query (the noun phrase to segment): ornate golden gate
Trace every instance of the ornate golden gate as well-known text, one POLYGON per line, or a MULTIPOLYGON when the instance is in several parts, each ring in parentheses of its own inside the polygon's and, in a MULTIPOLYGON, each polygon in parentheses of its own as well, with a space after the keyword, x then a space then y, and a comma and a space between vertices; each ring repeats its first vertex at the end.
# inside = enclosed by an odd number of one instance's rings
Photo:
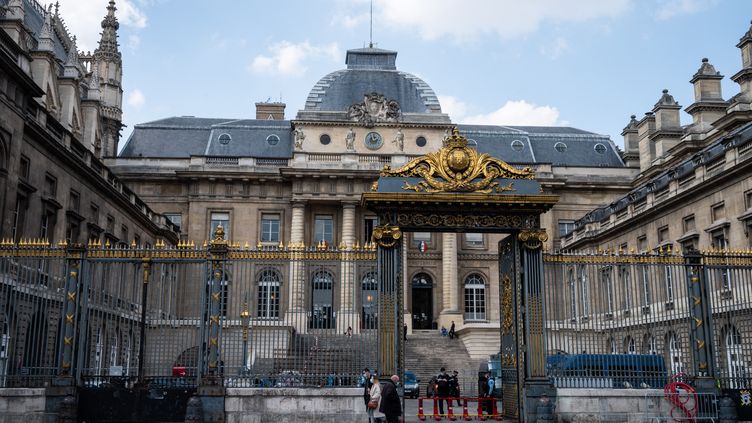
POLYGON ((378 246, 377 254, 380 296, 379 343, 379 370, 386 372, 403 372, 402 317, 403 305, 401 271, 402 233, 410 231, 506 233, 510 235, 500 245, 500 281, 502 374, 504 391, 502 404, 505 416, 532 422, 535 418, 535 402, 542 394, 553 395, 545 376, 545 359, 543 331, 544 311, 540 295, 542 284, 542 246, 548 237, 540 226, 540 215, 550 209, 558 200, 558 196, 544 193, 531 168, 519 169, 487 154, 479 154, 455 128, 441 150, 413 160, 401 168, 393 170, 386 167, 370 192, 362 194, 363 206, 377 213, 379 221, 373 236, 378 246))

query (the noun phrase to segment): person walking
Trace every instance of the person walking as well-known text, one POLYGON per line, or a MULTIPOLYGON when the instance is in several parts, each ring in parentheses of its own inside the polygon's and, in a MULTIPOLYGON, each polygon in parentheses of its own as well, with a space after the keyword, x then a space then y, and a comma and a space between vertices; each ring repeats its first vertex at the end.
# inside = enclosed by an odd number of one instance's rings
MULTIPOLYGON (((363 396, 365 404, 368 411, 368 404, 370 400, 370 392, 372 385, 372 376, 369 368, 365 368, 363 372, 364 382, 364 389, 363 396)), ((369 416, 369 423, 371 423, 370 418, 370 413, 369 416)))
POLYGON ((372 377, 373 384, 370 390, 370 399, 367 405, 367 410, 369 417, 369 423, 383 423, 385 418, 385 414, 379 410, 382 402, 382 392, 381 385, 378 379, 378 376, 375 372, 372 377))
POLYGON ((453 320, 451 323, 450 329, 448 334, 450 339, 454 339, 455 335, 455 323, 453 320))
POLYGON ((381 389, 381 403, 378 410, 385 415, 386 423, 399 423, 400 417, 402 413, 401 403, 399 395, 397 391, 397 385, 399 382, 399 377, 396 375, 392 375, 390 379, 382 384, 381 389))
MULTIPOLYGON (((447 400, 450 395, 450 385, 449 378, 444 367, 441 367, 440 372, 436 379, 436 395, 438 398, 439 415, 444 415, 444 401, 450 401, 452 400, 447 400)), ((447 402, 447 406, 451 406, 451 402, 447 402)))

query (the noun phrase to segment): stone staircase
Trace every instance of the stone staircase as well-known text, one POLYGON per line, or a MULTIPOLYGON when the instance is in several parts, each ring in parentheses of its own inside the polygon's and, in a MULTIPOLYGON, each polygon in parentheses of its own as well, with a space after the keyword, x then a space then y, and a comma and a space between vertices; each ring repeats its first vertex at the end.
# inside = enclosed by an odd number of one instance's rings
POLYGON ((420 381, 420 395, 425 397, 427 384, 433 376, 437 375, 442 365, 450 374, 454 369, 459 372, 460 385, 462 395, 475 395, 477 390, 477 375, 479 364, 488 358, 471 358, 462 341, 458 338, 452 339, 441 336, 437 330, 416 331, 408 337, 405 347, 405 370, 414 372, 420 381))

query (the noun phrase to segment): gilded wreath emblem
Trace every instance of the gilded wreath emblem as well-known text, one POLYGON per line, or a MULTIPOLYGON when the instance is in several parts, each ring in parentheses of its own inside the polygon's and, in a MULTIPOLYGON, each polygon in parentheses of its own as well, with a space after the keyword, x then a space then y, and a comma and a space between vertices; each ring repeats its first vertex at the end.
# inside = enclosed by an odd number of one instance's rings
POLYGON ((475 149, 468 147, 467 139, 459 134, 459 130, 455 126, 452 136, 447 139, 443 148, 438 151, 415 159, 399 169, 393 170, 386 165, 380 176, 391 177, 419 177, 424 179, 416 184, 405 182, 402 189, 420 192, 457 192, 498 193, 515 190, 512 182, 502 185, 494 179, 500 178, 511 179, 534 179, 534 173, 529 167, 518 169, 485 153, 479 154, 475 149))

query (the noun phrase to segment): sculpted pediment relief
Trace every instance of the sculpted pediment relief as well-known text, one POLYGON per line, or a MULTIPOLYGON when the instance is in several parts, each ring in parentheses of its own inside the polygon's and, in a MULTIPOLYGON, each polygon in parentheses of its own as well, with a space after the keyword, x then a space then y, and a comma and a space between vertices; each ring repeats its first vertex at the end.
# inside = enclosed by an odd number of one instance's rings
POLYGON ((352 121, 357 122, 367 127, 373 126, 373 124, 383 122, 398 122, 401 114, 399 102, 392 100, 387 100, 384 95, 373 92, 364 96, 364 101, 350 106, 347 113, 347 118, 352 121))

